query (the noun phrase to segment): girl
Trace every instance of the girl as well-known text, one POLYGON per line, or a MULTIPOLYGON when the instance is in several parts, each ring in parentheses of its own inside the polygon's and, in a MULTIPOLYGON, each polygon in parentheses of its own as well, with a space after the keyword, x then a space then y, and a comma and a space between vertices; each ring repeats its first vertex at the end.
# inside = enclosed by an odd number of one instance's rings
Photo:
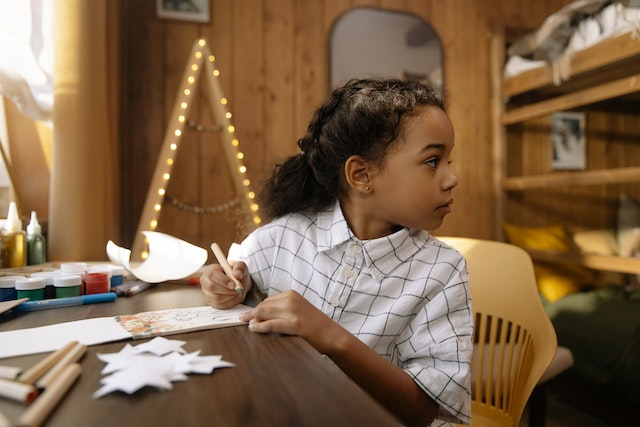
POLYGON ((245 293, 238 294, 232 281, 216 263, 207 267, 200 280, 205 301, 215 308, 227 308, 242 302, 253 285, 269 296, 242 318, 253 332, 299 335, 332 360, 359 385, 407 425, 440 425, 450 422, 468 423, 470 414, 469 376, 473 327, 466 263, 459 253, 428 234, 439 227, 451 209, 453 188, 459 183, 448 164, 454 144, 454 132, 441 100, 435 90, 416 82, 393 80, 354 80, 334 91, 326 103, 316 111, 305 136, 297 143, 302 151, 277 167, 261 193, 263 211, 272 221, 254 231, 230 252, 234 276, 244 284, 245 293))

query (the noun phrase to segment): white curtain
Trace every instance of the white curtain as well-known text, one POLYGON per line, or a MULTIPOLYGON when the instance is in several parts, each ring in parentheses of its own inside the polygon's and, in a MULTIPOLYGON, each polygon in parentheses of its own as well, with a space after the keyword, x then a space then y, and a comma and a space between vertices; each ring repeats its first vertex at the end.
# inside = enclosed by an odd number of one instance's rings
POLYGON ((52 117, 53 97, 54 37, 53 28, 54 0, 27 0, 23 1, 7 0, 0 0, 0 94, 14 102, 24 115, 37 120, 49 121, 52 117))

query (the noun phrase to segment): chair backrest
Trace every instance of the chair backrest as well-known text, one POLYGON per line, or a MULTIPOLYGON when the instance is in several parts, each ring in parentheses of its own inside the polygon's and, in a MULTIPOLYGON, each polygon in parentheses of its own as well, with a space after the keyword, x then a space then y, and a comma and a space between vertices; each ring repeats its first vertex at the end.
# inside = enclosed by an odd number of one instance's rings
POLYGON ((472 425, 518 426, 527 401, 539 379, 545 371, 553 357, 557 347, 556 335, 552 324, 542 305, 538 292, 531 258, 523 249, 510 244, 494 241, 454 237, 437 237, 442 241, 457 249, 465 256, 470 276, 470 286, 475 323, 474 340, 474 353, 472 361, 472 425))

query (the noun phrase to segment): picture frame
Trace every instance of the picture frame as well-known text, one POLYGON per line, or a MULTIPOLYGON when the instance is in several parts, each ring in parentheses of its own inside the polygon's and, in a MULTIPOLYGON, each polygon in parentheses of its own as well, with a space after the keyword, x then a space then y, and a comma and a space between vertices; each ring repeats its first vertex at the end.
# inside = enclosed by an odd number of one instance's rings
POLYGON ((585 117, 584 113, 578 112, 557 112, 552 114, 552 133, 553 155, 552 168, 555 170, 582 170, 586 169, 586 149, 585 126, 585 117))
POLYGON ((172 19, 195 22, 204 23, 210 22, 210 0, 156 0, 156 11, 157 17, 167 19, 172 19))

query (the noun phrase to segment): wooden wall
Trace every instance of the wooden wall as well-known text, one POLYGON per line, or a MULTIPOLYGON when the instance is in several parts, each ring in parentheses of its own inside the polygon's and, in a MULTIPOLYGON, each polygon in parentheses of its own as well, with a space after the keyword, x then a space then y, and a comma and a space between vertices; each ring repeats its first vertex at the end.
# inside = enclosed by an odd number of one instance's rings
MULTIPOLYGON (((201 24, 156 18, 154 0, 122 0, 122 6, 122 178, 122 244, 132 242, 179 82, 193 42, 198 37, 207 37, 221 74, 222 89, 228 99, 241 149, 246 155, 247 174, 256 189, 278 160, 296 152, 296 141, 303 134, 313 111, 328 95, 328 48, 332 25, 340 15, 356 6, 371 6, 412 13, 428 21, 438 33, 444 48, 445 83, 449 98, 449 111, 457 134, 453 163, 461 183, 454 193, 454 211, 437 233, 494 239, 495 197, 492 178, 489 33, 495 25, 507 26, 519 32, 539 26, 547 16, 571 1, 567 0, 372 0, 211 0, 211 23, 201 24)), ((228 169, 215 132, 185 132, 167 192, 187 206, 217 207, 233 199, 228 169)), ((204 215, 190 213, 171 205, 164 205, 157 229, 205 247, 214 240, 225 247, 245 234, 232 212, 204 215)), ((215 124, 202 94, 189 117, 207 129, 215 124)))

